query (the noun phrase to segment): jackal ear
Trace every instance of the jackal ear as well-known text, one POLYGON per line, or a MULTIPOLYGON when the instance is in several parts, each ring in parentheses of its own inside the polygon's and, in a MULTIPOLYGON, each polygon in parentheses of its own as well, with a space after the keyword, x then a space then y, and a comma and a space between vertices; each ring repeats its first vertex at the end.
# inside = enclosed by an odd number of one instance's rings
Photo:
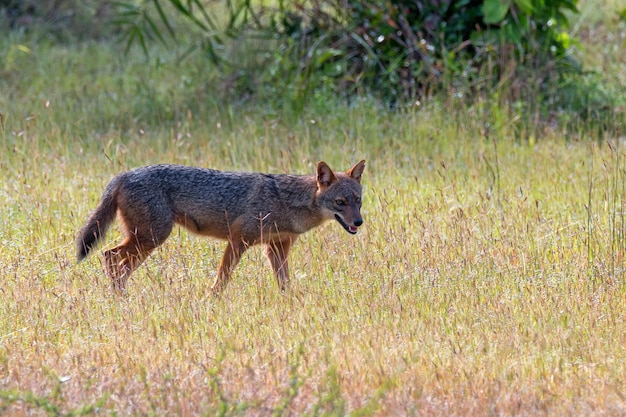
POLYGON ((317 166, 317 181, 318 187, 327 187, 337 180, 336 177, 330 167, 324 161, 320 161, 317 166))
POLYGON ((360 183, 361 177, 365 167, 365 160, 361 160, 348 170, 347 173, 350 177, 354 179, 358 182, 360 183))

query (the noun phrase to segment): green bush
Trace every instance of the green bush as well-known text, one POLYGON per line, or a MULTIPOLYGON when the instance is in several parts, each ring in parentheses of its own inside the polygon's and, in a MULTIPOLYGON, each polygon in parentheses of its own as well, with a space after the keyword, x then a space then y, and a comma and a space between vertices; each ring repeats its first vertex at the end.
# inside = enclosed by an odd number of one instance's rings
MULTIPOLYGON (((538 89, 545 90, 561 80, 563 74, 580 70, 569 54, 576 41, 567 35, 568 13, 577 13, 577 0, 453 0, 431 1, 403 0, 324 0, 280 1, 272 8, 250 0, 238 1, 228 0, 225 33, 236 36, 244 36, 264 39, 263 64, 256 67, 268 70, 257 78, 266 87, 279 86, 302 100, 320 87, 329 87, 339 94, 350 96, 357 93, 373 94, 392 103, 409 101, 443 91, 461 95, 508 85, 511 89, 513 101, 522 97, 525 91, 535 96, 538 89)), ((177 36, 164 6, 169 6, 191 22, 204 33, 202 46, 214 63, 227 66, 228 62, 219 52, 225 47, 214 20, 200 0, 144 0, 140 2, 119 3, 120 21, 130 42, 139 41, 147 52, 145 43, 149 38, 164 41, 164 34, 177 36)), ((240 62, 232 67, 241 72, 240 62)), ((250 90, 250 82, 245 82, 245 89, 250 90)))
POLYGON ((561 74, 579 69, 568 53, 575 43, 564 30, 568 23, 565 11, 576 12, 576 2, 572 0, 520 0, 510 1, 488 0, 434 1, 384 0, 364 1, 326 0, 309 2, 299 2, 289 8, 281 7, 269 23, 260 27, 283 40, 282 49, 296 51, 284 57, 301 63, 301 73, 315 77, 329 77, 335 79, 334 86, 342 93, 365 88, 388 99, 404 101, 430 95, 433 91, 450 90, 463 93, 474 92, 478 88, 492 88, 504 79, 523 80, 523 85, 544 84, 558 79, 561 74), (289 48, 295 39, 298 48, 289 48))

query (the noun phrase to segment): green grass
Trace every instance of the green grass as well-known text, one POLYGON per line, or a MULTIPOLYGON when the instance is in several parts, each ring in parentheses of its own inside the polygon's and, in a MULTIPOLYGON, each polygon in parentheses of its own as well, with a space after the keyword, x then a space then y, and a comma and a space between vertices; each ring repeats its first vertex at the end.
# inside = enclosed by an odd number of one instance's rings
MULTIPOLYGON (((456 103, 424 103, 419 110, 393 113, 366 102, 347 107, 329 102, 323 111, 313 107, 300 118, 265 105, 239 107, 221 101, 219 88, 208 88, 215 76, 196 61, 177 67, 174 54, 164 53, 147 63, 140 56, 123 57, 110 45, 94 43, 61 46, 16 35, 0 39, 0 106, 4 129, 0 131, 0 272, 0 415, 421 415, 623 415, 626 411, 626 285, 624 263, 626 172, 623 138, 590 131, 564 132, 518 121, 525 116, 486 101, 467 109, 456 103), (73 239, 110 179, 124 169, 163 161, 224 169, 311 173, 320 158, 338 170, 347 168, 362 157, 369 161, 364 176, 364 227, 353 237, 333 222, 301 237, 290 256, 293 288, 282 297, 260 248, 247 252, 222 298, 208 295, 225 243, 193 236, 180 229, 135 273, 125 297, 115 295, 100 270, 100 252, 76 266, 73 239)), ((121 236, 114 229, 103 246, 112 248, 121 236)), ((623 36, 624 28, 615 23, 610 29, 623 36)))

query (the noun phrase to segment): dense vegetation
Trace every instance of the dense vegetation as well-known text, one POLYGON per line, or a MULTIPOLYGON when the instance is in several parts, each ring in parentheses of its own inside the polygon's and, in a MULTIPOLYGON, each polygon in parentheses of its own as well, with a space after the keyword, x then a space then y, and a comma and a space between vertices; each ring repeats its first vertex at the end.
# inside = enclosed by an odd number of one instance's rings
POLYGON ((112 37, 129 49, 137 44, 147 56, 154 41, 179 49, 181 62, 192 53, 200 52, 207 58, 206 65, 213 65, 221 72, 221 81, 231 100, 247 101, 255 99, 301 111, 317 97, 341 97, 348 101, 365 96, 378 98, 385 106, 402 107, 434 99, 461 98, 467 106, 482 98, 499 99, 501 105, 513 107, 530 119, 571 125, 580 121, 606 129, 619 129, 624 119, 614 111, 623 101, 623 88, 615 91, 603 75, 588 70, 575 51, 582 45, 570 22, 580 18, 576 0, 479 0, 443 1, 323 0, 263 2, 229 0, 215 3, 198 0, 130 0, 111 2, 60 0, 52 5, 37 5, 27 0, 5 0, 6 15, 13 27, 30 18, 44 19, 51 33, 66 35, 73 30, 79 36, 112 37))

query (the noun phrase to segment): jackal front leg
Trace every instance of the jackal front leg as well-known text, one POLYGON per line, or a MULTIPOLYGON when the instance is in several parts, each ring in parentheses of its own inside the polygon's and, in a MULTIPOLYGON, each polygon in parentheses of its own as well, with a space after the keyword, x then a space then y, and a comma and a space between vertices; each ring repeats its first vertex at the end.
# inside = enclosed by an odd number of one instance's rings
POLYGON ((279 241, 273 241, 267 244, 267 256, 273 269, 279 288, 283 292, 289 287, 289 277, 288 254, 294 239, 287 239, 279 241))
POLYGON ((224 253, 217 275, 213 284, 210 290, 216 295, 222 292, 226 286, 231 276, 234 269, 240 260, 243 253, 247 248, 247 245, 241 240, 229 240, 229 242, 224 253))

